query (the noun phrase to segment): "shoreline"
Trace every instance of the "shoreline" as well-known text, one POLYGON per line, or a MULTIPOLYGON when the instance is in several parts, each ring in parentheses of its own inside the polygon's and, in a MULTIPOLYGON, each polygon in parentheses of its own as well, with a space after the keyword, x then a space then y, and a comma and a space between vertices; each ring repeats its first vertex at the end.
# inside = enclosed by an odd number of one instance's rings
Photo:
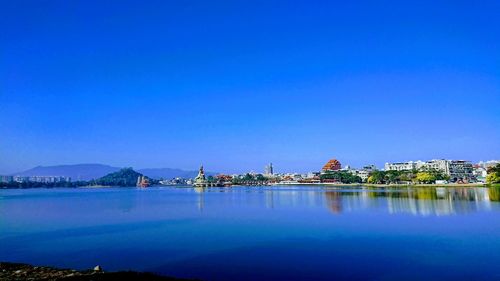
MULTIPOLYGON (((356 183, 345 184, 341 183, 275 183, 277 184, 259 185, 242 185, 222 186, 204 187, 207 188, 221 188, 244 187, 276 187, 299 186, 322 186, 344 188, 417 188, 491 188, 500 187, 500 184, 473 183, 465 184, 457 184, 453 183, 445 184, 378 184, 356 183)), ((21 189, 58 189, 62 188, 79 189, 100 189, 123 188, 137 188, 133 186, 125 186, 127 187, 119 186, 80 186, 76 187, 72 186, 59 186, 57 187, 0 187, 0 190, 21 189)), ((162 187, 185 188, 195 188, 197 187, 182 185, 154 185, 153 187, 162 187)), ((148 188, 139 188, 143 190, 148 188)))
POLYGON ((482 183, 458 184, 453 183, 449 184, 378 184, 356 183, 347 184, 339 183, 303 183, 283 184, 279 183, 271 185, 272 186, 327 186, 332 187, 330 186, 345 187, 356 187, 379 188, 399 188, 406 187, 404 188, 413 187, 440 187, 447 188, 468 187, 494 187, 495 185, 484 184, 482 183))
POLYGON ((100 266, 97 266, 93 269, 82 270, 66 269, 47 266, 36 266, 22 263, 4 262, 0 262, 0 280, 45 280, 86 281, 132 280, 146 280, 169 281, 179 281, 196 280, 194 279, 186 279, 160 275, 148 272, 126 271, 121 271, 107 272, 102 270, 100 266))

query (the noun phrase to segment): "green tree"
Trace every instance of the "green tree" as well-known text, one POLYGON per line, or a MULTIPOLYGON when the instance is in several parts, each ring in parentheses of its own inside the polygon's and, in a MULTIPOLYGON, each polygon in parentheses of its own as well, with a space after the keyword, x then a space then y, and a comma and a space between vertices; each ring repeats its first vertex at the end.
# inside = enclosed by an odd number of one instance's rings
POLYGON ((487 175, 486 180, 488 184, 493 184, 500 183, 500 164, 498 164, 494 166, 489 168, 488 170, 488 174, 487 175))
POLYGON ((368 183, 376 184, 380 184, 385 183, 385 172, 383 171, 373 171, 370 175, 368 179, 368 183))
POLYGON ((436 178, 434 175, 428 172, 418 172, 416 176, 416 180, 421 183, 427 183, 427 184, 435 182, 436 178))

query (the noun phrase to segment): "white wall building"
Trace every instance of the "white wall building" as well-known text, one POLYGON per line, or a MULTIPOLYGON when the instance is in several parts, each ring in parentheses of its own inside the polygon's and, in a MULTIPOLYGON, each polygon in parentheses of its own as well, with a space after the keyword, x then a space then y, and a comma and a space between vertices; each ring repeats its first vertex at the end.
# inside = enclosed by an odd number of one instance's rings
POLYGON ((470 161, 460 160, 456 160, 434 159, 426 162, 420 161, 399 162, 395 163, 385 163, 385 170, 388 171, 394 170, 395 171, 420 170, 438 170, 442 172, 446 175, 450 176, 450 181, 471 181, 475 180, 472 163, 470 161))

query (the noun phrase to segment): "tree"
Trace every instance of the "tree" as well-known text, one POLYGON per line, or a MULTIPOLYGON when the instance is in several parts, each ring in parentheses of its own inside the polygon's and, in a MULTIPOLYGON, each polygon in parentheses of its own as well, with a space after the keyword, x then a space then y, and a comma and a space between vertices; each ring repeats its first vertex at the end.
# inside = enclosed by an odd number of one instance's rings
POLYGON ((400 181, 400 177, 402 173, 398 171, 390 170, 391 171, 386 171, 384 178, 387 183, 397 183, 400 181))
MULTIPOLYGON (((136 186, 137 181, 138 177, 143 176, 143 175, 135 171, 131 168, 125 168, 115 172, 111 173, 96 180, 92 182, 94 184, 106 186, 123 186, 121 187, 130 186, 136 186)), ((151 179, 147 178, 149 182, 153 184, 157 182, 151 179)))
POLYGON ((416 176, 416 180, 421 183, 427 183, 427 184, 435 182, 436 178, 434 175, 428 172, 418 172, 416 176))
POLYGON ((500 183, 500 164, 498 164, 494 166, 489 168, 488 170, 488 174, 487 175, 486 180, 488 184, 493 184, 500 183))
POLYGON ((493 184, 500 183, 500 176, 495 173, 491 173, 489 174, 488 174, 486 178, 486 182, 489 184, 493 184))
POLYGON ((367 181, 369 182, 367 183, 377 184, 381 184, 385 182, 384 180, 385 176, 385 172, 383 171, 373 171, 370 175, 367 181))
POLYGON ((355 175, 350 172, 346 171, 328 171, 321 175, 320 174, 320 179, 323 180, 332 180, 330 179, 336 180, 342 183, 361 183, 362 181, 361 177, 355 175))

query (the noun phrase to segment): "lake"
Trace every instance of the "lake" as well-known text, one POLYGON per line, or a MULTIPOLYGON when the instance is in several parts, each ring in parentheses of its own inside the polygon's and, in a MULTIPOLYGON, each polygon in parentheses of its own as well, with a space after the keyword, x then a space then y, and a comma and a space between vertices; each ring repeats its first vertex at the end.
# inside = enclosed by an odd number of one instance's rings
POLYGON ((100 265, 105 270, 131 270, 146 271, 179 277, 198 278, 204 280, 500 280, 500 190, 484 188, 426 188, 378 189, 311 186, 286 186, 282 187, 243 187, 199 189, 189 188, 155 187, 144 189, 130 188, 82 189, 50 189, 0 190, 0 260, 79 269, 85 269, 100 265))

